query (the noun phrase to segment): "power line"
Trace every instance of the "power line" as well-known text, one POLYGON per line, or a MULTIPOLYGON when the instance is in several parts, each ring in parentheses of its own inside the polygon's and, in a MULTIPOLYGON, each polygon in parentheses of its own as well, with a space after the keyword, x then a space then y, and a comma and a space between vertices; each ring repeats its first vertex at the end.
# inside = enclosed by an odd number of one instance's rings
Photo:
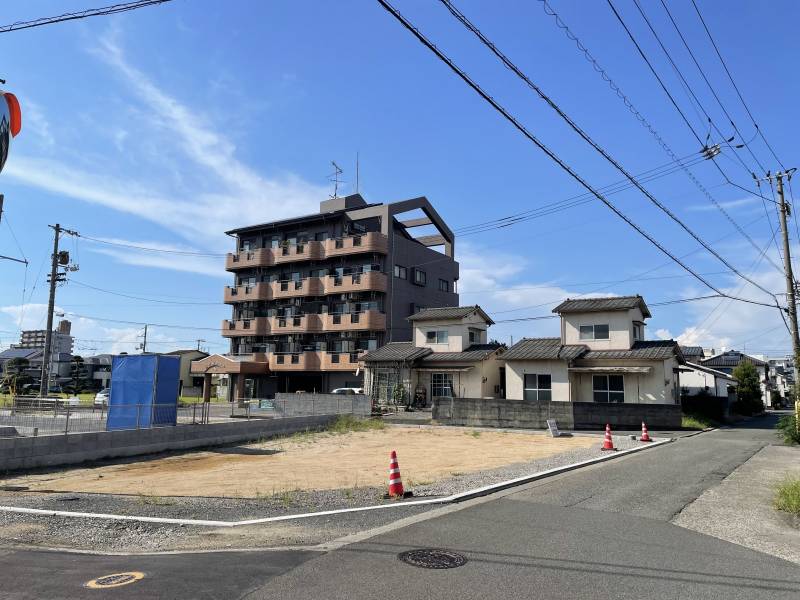
MULTIPOLYGON (((552 9, 546 0, 540 0, 545 14, 553 17, 558 28, 562 30, 567 38, 575 43, 577 47, 592 67, 610 87, 639 122, 644 127, 648 130, 669 157, 683 166, 683 171, 690 180, 701 192, 726 218, 734 227, 742 237, 746 239, 759 253, 761 249, 755 242, 710 193, 708 189, 699 181, 689 169, 680 162, 676 154, 650 123, 633 104, 627 96, 594 57, 588 49, 570 29, 556 11, 552 9)), ((781 268, 767 255, 767 260, 777 270, 782 272, 781 268)))
MULTIPOLYGON (((644 60, 651 72, 658 82, 660 86, 684 121, 701 146, 705 147, 706 145, 699 137, 663 81, 644 52, 611 0, 606 1, 619 22, 636 48, 640 56, 644 60)), ((746 233, 722 206, 712 197, 708 195, 709 199, 751 244, 755 249, 760 250, 760 249, 753 239, 746 233)), ((760 197, 766 199, 763 195, 754 192, 732 181, 717 162, 712 161, 715 166, 720 172, 729 184, 746 192, 760 197)), ((662 50, 669 56, 666 50, 662 44, 662 50)), ((780 270, 779 266, 773 264, 776 269, 780 270)))
POLYGON ((422 34, 391 5, 385 0, 377 0, 385 10, 395 17, 399 22, 479 95, 526 137, 573 178, 594 195, 618 216, 660 250, 705 285, 714 291, 721 294, 719 290, 684 263, 633 221, 579 175, 487 93, 450 59, 422 34))
POLYGON ((509 69, 543 100, 585 141, 620 172, 641 192, 656 206, 730 270, 741 278, 746 280, 769 295, 771 292, 743 274, 721 255, 665 205, 650 192, 614 158, 557 105, 553 100, 501 51, 462 13, 448 0, 439 0, 456 19, 470 31, 509 69))
MULTIPOLYGON (((522 222, 578 206, 594 200, 592 193, 585 192, 568 198, 544 205, 535 209, 531 209, 496 219, 458 228, 453 231, 458 235, 462 236, 471 235, 502 228, 522 222)), ((621 180, 597 189, 609 195, 619 193, 635 186, 625 180, 621 180)), ((647 182, 673 174, 682 167, 675 167, 667 171, 662 170, 656 173, 651 173, 657 169, 652 169, 637 176, 641 182, 647 182)), ((705 157, 699 157, 686 164, 691 166, 707 160, 705 157)))
POLYGON ((20 21, 4 26, 0 26, 0 33, 6 33, 19 30, 32 28, 66 21, 83 19, 90 17, 116 14, 150 6, 166 3, 172 0, 138 0, 129 2, 75 12, 65 13, 61 15, 50 17, 44 17, 29 21, 20 21))
POLYGON ((214 302, 194 301, 186 302, 155 299, 146 297, 127 294, 93 286, 71 279, 70 283, 86 288, 112 295, 132 299, 162 304, 183 305, 221 305, 221 302, 214 302))
POLYGON ((787 170, 764 135, 743 97, 731 74, 723 57, 695 1, 691 0, 695 10, 716 53, 727 75, 741 102, 752 122, 756 130, 775 159, 780 165, 785 172, 787 170))
POLYGON ((214 257, 227 257, 226 253, 209 253, 159 248, 138 245, 101 239, 92 237, 82 234, 78 234, 81 238, 95 242, 108 245, 134 249, 151 252, 191 256, 214 257))
POLYGON ((71 312, 66 312, 64 313, 73 317, 82 318, 104 322, 109 322, 132 325, 142 326, 147 325, 151 327, 157 327, 178 329, 191 330, 202 330, 219 332, 219 328, 189 326, 173 324, 165 324, 141 322, 106 318, 94 316, 79 314, 71 312))

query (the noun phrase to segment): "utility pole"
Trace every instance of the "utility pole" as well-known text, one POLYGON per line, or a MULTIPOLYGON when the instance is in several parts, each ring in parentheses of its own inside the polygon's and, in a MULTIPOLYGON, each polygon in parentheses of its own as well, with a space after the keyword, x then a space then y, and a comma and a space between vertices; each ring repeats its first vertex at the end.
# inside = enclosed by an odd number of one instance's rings
POLYGON ((197 339, 197 351, 200 351, 201 347, 201 343, 206 342, 206 340, 202 339, 197 339))
POLYGON ((60 223, 50 227, 54 230, 54 236, 53 251, 51 259, 51 269, 49 281, 50 284, 49 293, 46 332, 40 384, 40 397, 45 397, 49 391, 50 362, 52 347, 52 339, 53 317, 55 299, 56 287, 58 280, 58 247, 61 230, 60 223))
POLYGON ((798 385, 800 385, 800 335, 798 331, 797 309, 796 302, 794 279, 790 254, 790 248, 787 223, 787 217, 789 209, 784 198, 783 177, 791 178, 794 168, 786 172, 777 172, 775 175, 779 206, 780 221, 783 243, 788 310, 793 348, 793 365, 796 427, 800 433, 800 397, 798 397, 798 385))
POLYGON ((142 354, 146 354, 147 334, 148 326, 146 323, 144 326, 143 342, 141 347, 142 349, 142 354))
POLYGON ((66 281, 66 273, 58 273, 59 264, 67 265, 69 258, 68 253, 59 253, 59 243, 61 232, 71 235, 79 235, 76 231, 62 228, 58 222, 55 226, 49 225, 54 231, 53 253, 51 259, 51 270, 49 278, 50 283, 47 316, 47 327, 45 335, 45 343, 42 366, 40 386, 40 397, 46 396, 49 391, 50 365, 52 355, 53 321, 56 287, 59 282, 66 281))

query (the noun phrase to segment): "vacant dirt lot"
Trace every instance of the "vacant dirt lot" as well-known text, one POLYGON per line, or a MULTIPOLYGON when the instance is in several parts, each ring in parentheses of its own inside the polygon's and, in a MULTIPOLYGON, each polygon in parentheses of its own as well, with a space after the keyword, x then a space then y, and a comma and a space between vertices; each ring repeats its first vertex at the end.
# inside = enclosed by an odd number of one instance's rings
POLYGON ((163 496, 205 496, 256 497, 294 490, 321 490, 385 485, 388 477, 389 452, 396 449, 404 483, 421 485, 449 477, 531 460, 598 445, 598 439, 586 437, 551 438, 543 434, 513 433, 444 428, 429 429, 390 427, 383 430, 340 434, 330 433, 303 434, 267 442, 93 468, 75 469, 53 474, 32 475, 6 480, 4 485, 25 485, 31 490, 44 490, 163 496))

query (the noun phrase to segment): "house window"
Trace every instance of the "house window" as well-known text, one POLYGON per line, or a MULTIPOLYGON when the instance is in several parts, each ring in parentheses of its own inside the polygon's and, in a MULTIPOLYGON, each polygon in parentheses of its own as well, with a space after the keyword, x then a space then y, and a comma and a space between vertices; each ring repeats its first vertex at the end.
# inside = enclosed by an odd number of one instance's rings
POLYGON ((470 344, 476 344, 481 343, 482 338, 482 334, 481 330, 477 329, 470 328, 468 332, 469 340, 470 344))
POLYGON ((579 336, 581 340, 605 340, 609 339, 609 324, 599 324, 597 325, 584 325, 580 326, 579 336))
POLYGON ((448 373, 431 373, 431 397, 454 397, 453 388, 452 374, 448 373))
POLYGON ((643 330, 643 323, 634 323, 633 328, 633 337, 634 341, 640 341, 644 339, 643 330))
POLYGON ((427 282, 426 272, 415 268, 412 269, 413 277, 413 284, 421 286, 425 286, 427 282))
POLYGON ((448 292, 450 291, 449 281, 443 279, 439 279, 439 291, 448 292))
POLYGON ((395 265, 394 268, 394 276, 401 279, 407 279, 407 268, 399 265, 395 265))
POLYGON ((624 402, 624 379, 622 375, 593 375, 593 396, 594 402, 611 402, 620 403, 624 402))
POLYGON ((524 374, 524 400, 529 401, 548 401, 552 400, 552 392, 551 375, 535 374, 524 374))
POLYGON ((448 343, 448 330, 440 330, 438 331, 428 331, 426 334, 426 339, 427 343, 434 344, 444 344, 448 343))

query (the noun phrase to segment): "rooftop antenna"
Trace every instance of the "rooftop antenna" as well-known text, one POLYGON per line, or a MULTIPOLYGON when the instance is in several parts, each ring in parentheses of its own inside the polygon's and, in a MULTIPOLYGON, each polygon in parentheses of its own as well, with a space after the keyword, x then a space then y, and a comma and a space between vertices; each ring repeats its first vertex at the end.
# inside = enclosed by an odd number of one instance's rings
POLYGON ((359 154, 357 151, 356 157, 356 161, 355 182, 355 193, 358 194, 359 192, 359 154))
POLYGON ((339 167, 335 161, 330 161, 335 170, 334 173, 329 176, 329 180, 333 181, 334 185, 334 192, 331 198, 338 198, 338 188, 340 181, 339 177, 344 171, 339 167))

